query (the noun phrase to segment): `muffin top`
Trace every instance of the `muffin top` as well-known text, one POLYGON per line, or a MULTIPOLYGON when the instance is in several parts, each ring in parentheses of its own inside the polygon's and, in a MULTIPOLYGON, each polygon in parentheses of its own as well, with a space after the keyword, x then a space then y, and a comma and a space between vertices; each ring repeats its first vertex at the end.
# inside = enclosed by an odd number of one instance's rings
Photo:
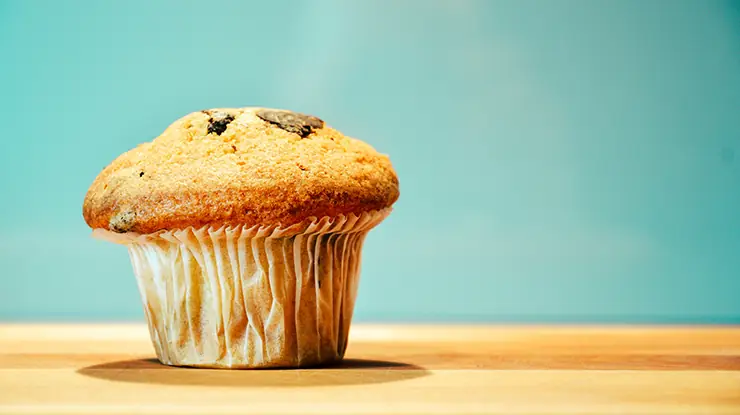
POLYGON ((118 157, 100 173, 89 188, 83 204, 83 217, 90 227, 119 233, 132 232, 143 234, 190 227, 276 225, 289 226, 309 219, 353 213, 357 214, 389 207, 399 198, 399 181, 389 159, 362 141, 345 136, 316 117, 283 110, 250 107, 212 109, 189 114, 176 121, 151 142, 142 144, 118 157))

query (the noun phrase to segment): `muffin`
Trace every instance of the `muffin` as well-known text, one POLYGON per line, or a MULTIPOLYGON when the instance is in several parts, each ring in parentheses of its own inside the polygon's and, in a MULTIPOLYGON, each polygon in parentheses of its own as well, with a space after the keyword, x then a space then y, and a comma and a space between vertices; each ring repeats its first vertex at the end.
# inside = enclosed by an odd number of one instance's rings
POLYGON ((386 218, 399 196, 399 181, 388 157, 359 140, 345 136, 316 117, 284 110, 248 107, 214 109, 191 113, 171 124, 160 136, 119 156, 94 179, 83 202, 83 216, 96 237, 127 246, 138 285, 151 337, 158 359, 166 365, 224 368, 302 367, 331 363, 343 359, 357 293, 363 242, 368 232, 386 218))

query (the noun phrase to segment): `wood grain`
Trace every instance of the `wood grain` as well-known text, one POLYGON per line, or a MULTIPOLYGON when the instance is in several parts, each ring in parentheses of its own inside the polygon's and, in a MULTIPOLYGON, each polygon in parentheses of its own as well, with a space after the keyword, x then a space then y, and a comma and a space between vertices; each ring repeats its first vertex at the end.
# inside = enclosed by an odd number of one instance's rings
POLYGON ((233 371, 173 368, 161 365, 155 360, 145 325, 113 325, 0 325, 0 413, 59 414, 81 413, 109 414, 130 413, 173 414, 265 413, 270 414, 317 413, 401 414, 492 413, 513 414, 528 413, 740 414, 740 327, 681 327, 391 326, 354 325, 346 361, 336 367, 300 370, 233 371))

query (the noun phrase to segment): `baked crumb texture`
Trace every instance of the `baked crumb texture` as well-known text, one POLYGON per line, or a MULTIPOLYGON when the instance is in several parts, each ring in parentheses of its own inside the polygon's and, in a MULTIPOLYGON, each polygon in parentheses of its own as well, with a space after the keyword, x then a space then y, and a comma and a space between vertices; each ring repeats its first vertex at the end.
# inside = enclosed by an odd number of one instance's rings
POLYGON ((362 141, 345 136, 316 117, 288 111, 251 107, 247 108, 220 108, 191 113, 173 123, 160 136, 121 155, 103 170, 89 188, 83 204, 83 216, 89 227, 121 233, 130 232, 143 234, 166 230, 204 227, 274 225, 289 226, 312 218, 331 217, 352 213, 358 214, 390 207, 399 198, 399 182, 389 158, 362 141))

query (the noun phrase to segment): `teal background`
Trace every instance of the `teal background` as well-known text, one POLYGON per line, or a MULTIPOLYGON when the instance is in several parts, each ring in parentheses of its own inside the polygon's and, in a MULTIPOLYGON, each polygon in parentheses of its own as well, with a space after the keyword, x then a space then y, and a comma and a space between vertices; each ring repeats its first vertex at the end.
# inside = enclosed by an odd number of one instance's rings
POLYGON ((288 108, 317 115, 391 156, 401 180, 402 195, 393 215, 367 238, 356 316, 358 320, 432 321, 555 321, 740 323, 740 2, 712 1, 246 1, 0 1, 0 320, 144 320, 126 249, 91 239, 80 213, 84 194, 96 174, 117 155, 159 134, 168 124, 186 113, 210 107, 259 105, 288 108))

